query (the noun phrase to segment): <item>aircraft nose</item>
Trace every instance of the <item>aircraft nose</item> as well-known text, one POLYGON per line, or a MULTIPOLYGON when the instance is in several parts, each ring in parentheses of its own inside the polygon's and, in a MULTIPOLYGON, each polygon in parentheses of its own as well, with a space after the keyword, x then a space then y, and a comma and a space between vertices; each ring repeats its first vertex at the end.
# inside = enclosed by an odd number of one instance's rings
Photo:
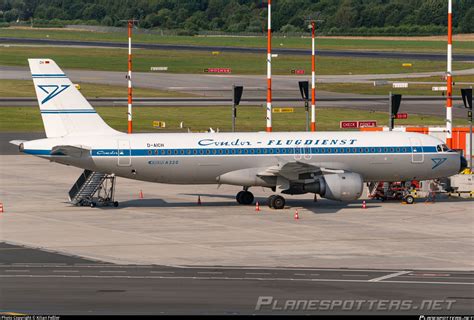
POLYGON ((466 157, 460 156, 460 171, 458 172, 461 172, 465 170, 468 166, 467 160, 464 158, 466 157))

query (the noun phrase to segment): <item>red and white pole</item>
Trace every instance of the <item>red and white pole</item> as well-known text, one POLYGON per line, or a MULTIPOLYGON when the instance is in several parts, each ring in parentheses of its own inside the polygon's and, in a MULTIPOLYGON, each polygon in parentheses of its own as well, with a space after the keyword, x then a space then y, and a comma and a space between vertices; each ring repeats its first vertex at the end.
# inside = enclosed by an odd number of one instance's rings
POLYGON ((128 81, 128 130, 128 134, 132 134, 132 83, 131 79, 132 71, 132 63, 131 42, 132 31, 133 25, 133 21, 129 19, 128 24, 128 45, 129 43, 128 50, 128 77, 127 75, 128 81))
POLYGON ((447 58, 447 97, 446 112, 447 110, 446 119, 446 132, 447 134, 446 139, 446 143, 449 148, 452 148, 452 105, 453 107, 452 100, 452 94, 453 90, 452 86, 453 82, 452 77, 452 0, 448 0, 448 35, 447 58))
POLYGON ((312 28, 312 86, 311 97, 312 101, 311 106, 311 130, 312 132, 316 131, 316 125, 315 121, 316 121, 315 101, 316 97, 315 88, 315 22, 313 21, 311 22, 312 28))
POLYGON ((268 132, 272 132, 272 94, 271 63, 271 0, 268 0, 268 23, 267 46, 267 100, 266 131, 268 132))

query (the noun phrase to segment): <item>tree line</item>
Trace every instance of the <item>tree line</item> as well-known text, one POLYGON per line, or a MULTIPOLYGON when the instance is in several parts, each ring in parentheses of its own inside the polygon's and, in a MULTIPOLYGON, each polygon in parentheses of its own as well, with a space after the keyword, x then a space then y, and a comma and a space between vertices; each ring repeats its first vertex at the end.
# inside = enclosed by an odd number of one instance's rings
MULTIPOLYGON (((124 26, 127 19, 133 18, 138 20, 139 27, 149 29, 153 28, 182 30, 192 34, 200 31, 245 32, 265 32, 267 15, 266 3, 261 0, 0 0, 0 23, 6 24, 21 21, 34 21, 40 24, 50 25, 73 24, 96 24, 108 26, 124 26)), ((272 30, 287 33, 291 33, 308 31, 308 18, 316 18, 323 21, 318 23, 318 31, 327 34, 436 34, 445 32, 447 23, 447 0, 272 0, 272 30)), ((453 0, 453 24, 456 32, 465 33, 474 33, 474 0, 453 0)))

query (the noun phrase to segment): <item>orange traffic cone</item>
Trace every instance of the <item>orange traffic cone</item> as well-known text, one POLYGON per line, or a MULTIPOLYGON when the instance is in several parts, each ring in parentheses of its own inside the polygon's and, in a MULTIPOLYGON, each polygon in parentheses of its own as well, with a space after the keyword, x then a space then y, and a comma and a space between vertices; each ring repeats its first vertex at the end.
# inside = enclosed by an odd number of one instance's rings
POLYGON ((367 208, 365 199, 362 204, 362 208, 365 209, 367 208))
POLYGON ((144 198, 142 190, 140 190, 139 197, 141 199, 143 199, 144 198))
POLYGON ((258 211, 256 212, 260 211, 260 209, 259 202, 256 202, 256 206, 255 211, 258 211))
POLYGON ((294 220, 299 220, 299 216, 298 211, 296 208, 294 216, 294 220))
POLYGON ((200 205, 201 205, 201 199, 199 195, 198 198, 197 204, 200 205))
POLYGON ((4 212, 3 203, 0 203, 0 213, 3 213, 4 212))

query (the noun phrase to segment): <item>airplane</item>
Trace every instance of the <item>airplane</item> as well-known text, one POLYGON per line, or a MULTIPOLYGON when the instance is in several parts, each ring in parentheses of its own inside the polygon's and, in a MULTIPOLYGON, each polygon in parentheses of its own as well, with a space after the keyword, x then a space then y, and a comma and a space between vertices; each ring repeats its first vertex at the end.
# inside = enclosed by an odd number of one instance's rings
POLYGON ((122 133, 108 126, 52 59, 28 59, 36 93, 47 138, 29 141, 10 141, 18 146, 21 152, 62 164, 125 178, 166 184, 235 185, 243 188, 236 196, 237 203, 248 206, 254 202, 254 197, 249 188, 258 186, 271 189, 275 194, 268 198, 269 208, 280 209, 285 208, 285 199, 281 194, 318 194, 324 198, 342 201, 357 200, 362 194, 364 182, 428 180, 451 176, 467 168, 467 160, 454 150, 450 150, 441 140, 425 134, 401 132, 271 132, 207 133, 122 133))

